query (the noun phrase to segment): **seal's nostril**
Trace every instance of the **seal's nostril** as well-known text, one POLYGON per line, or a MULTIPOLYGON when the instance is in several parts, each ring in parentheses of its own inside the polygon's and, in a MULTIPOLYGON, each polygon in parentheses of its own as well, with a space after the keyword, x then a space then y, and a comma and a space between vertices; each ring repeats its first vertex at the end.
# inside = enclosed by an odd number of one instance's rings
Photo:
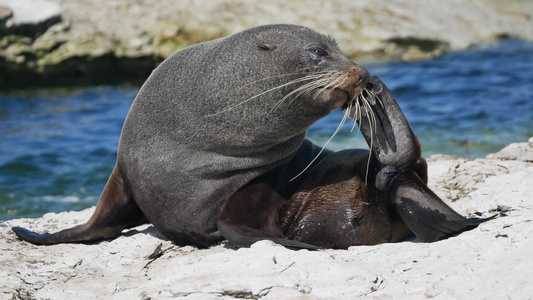
POLYGON ((370 73, 368 70, 364 69, 359 72, 359 81, 353 85, 356 87, 357 87, 369 81, 370 77, 370 73))

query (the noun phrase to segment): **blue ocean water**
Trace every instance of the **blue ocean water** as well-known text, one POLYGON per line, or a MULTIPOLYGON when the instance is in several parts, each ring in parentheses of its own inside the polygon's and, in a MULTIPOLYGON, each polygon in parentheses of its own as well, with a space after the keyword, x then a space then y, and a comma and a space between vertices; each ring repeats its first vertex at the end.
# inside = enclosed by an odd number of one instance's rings
MULTIPOLYGON (((22 217, 38 217, 47 212, 78 210, 95 205, 113 167, 122 124, 139 87, 131 85, 115 86, 76 87, 0 92, 0 220, 22 217)), ((378 75, 393 92, 421 142, 424 156, 439 153, 468 156, 476 158, 498 150, 509 143, 526 141, 533 133, 533 43, 517 40, 507 40, 471 50, 451 53, 430 61, 404 63, 398 62, 364 65, 374 74, 378 75)), ((312 127, 307 136, 322 146, 336 129, 342 117, 341 111, 335 111, 312 127)), ((341 132, 328 144, 328 148, 335 150, 368 147, 357 130, 351 131, 351 124, 346 124, 341 132)))

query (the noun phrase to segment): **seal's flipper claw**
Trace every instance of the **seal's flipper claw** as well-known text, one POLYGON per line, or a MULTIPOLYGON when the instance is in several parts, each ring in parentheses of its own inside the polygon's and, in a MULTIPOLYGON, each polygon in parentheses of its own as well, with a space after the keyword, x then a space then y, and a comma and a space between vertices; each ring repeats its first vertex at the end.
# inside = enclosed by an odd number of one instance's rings
POLYGON ((431 242, 443 239, 477 227, 481 223, 489 220, 495 216, 483 219, 474 218, 470 219, 465 217, 457 213, 445 203, 425 185, 419 177, 413 172, 407 172, 397 176, 394 180, 391 189, 393 200, 393 205, 400 216, 412 232, 424 242, 431 242))

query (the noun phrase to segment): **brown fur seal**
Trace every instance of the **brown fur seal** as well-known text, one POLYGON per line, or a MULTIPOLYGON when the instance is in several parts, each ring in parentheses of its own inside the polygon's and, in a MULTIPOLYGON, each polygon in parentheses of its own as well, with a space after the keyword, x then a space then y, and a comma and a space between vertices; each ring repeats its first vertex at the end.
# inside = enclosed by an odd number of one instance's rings
MULTIPOLYGON (((175 53, 156 68, 142 87, 129 112, 122 131, 116 164, 93 215, 87 223, 52 234, 38 234, 19 227, 12 228, 21 239, 37 244, 92 241, 117 237, 125 229, 150 221, 163 235, 180 245, 210 246, 226 238, 237 246, 247 246, 258 240, 269 239, 286 246, 301 248, 336 247, 400 240, 413 232, 425 240, 435 240, 473 227, 478 223, 462 217, 455 221, 456 213, 447 206, 437 206, 437 211, 427 209, 426 202, 441 201, 426 198, 425 175, 418 142, 400 111, 388 112, 375 96, 360 97, 370 77, 369 72, 345 57, 332 39, 305 27, 293 25, 267 25, 254 28, 223 38, 189 47, 175 53), (321 150, 303 137, 309 126, 332 111, 342 107, 348 117, 358 120, 374 154, 368 175, 363 163, 368 160, 368 152, 335 153, 321 150), (434 215, 443 216, 432 229, 417 225, 418 220, 432 219, 434 215), (354 235, 363 234, 364 238, 340 236, 344 231, 354 235), (460 223, 449 230, 440 230, 451 222, 460 223), (377 117, 381 122, 377 127, 371 116, 377 117), (398 136, 409 136, 407 140, 396 140, 398 136), (365 183, 363 175, 371 179, 365 183)), ((375 83, 370 91, 379 94, 374 88, 385 88, 381 83, 375 83)))

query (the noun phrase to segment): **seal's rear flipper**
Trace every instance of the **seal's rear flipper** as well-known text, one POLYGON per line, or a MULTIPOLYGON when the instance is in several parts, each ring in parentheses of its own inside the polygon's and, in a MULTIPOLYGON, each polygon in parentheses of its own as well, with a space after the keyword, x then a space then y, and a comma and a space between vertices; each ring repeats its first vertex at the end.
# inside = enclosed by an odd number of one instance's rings
POLYGON ((13 227, 12 229, 17 236, 21 239, 37 245, 49 245, 62 243, 87 242, 117 237, 125 229, 140 225, 147 222, 146 218, 131 196, 117 167, 115 167, 103 191, 94 213, 90 219, 86 224, 80 225, 52 234, 48 233, 40 234, 31 231, 20 227, 13 227))
POLYGON ((40 234, 21 227, 13 227, 12 230, 20 239, 37 245, 50 245, 62 243, 87 242, 117 237, 124 228, 106 228, 97 231, 87 224, 77 226, 55 233, 46 233, 40 234), (116 233, 118 229, 119 229, 118 234, 116 233))
POLYGON ((406 172, 398 175, 393 181, 390 192, 392 196, 392 203, 398 213, 412 232, 424 242, 431 242, 443 239, 477 227, 479 224, 495 217, 483 218, 466 218, 456 212, 445 203, 434 193, 422 181, 415 172, 406 172))

